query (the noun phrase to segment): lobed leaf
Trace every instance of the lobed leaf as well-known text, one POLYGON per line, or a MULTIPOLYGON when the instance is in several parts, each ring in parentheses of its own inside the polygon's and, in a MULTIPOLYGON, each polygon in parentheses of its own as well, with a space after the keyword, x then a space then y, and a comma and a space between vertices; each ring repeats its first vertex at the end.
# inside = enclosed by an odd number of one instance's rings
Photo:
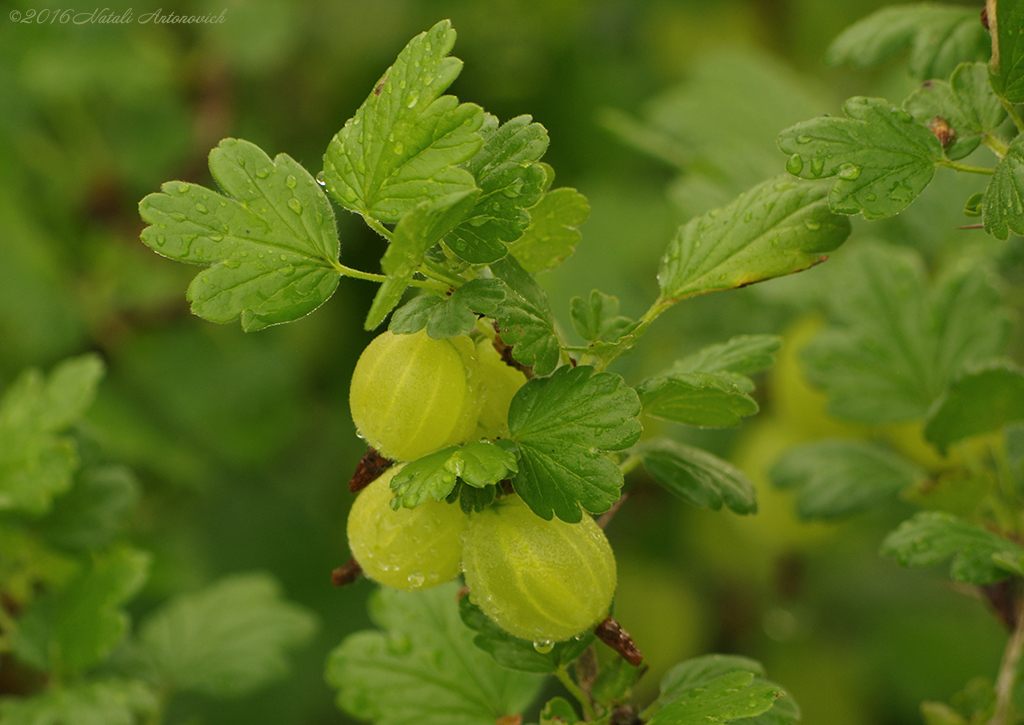
POLYGON ((478 489, 493 485, 515 473, 517 469, 516 456, 489 441, 472 441, 460 447, 454 446, 446 448, 407 464, 392 478, 391 487, 394 493, 390 506, 397 510, 401 505, 412 509, 430 499, 440 501, 448 497, 459 481, 478 489))
POLYGON ((578 229, 589 217, 590 207, 585 196, 571 188, 561 188, 547 193, 533 206, 528 209, 530 224, 519 238, 510 245, 509 250, 526 271, 532 274, 554 268, 571 256, 582 237, 578 229))
POLYGON ((853 97, 844 104, 845 118, 823 116, 800 123, 783 131, 778 138, 779 149, 791 156, 786 165, 787 172, 804 179, 835 178, 828 193, 829 206, 834 213, 851 215, 861 213, 867 219, 880 219, 895 215, 908 206, 932 180, 937 163, 943 160, 943 149, 935 135, 906 112, 879 98, 853 97))
POLYGON ((696 506, 719 510, 724 503, 728 508, 738 514, 751 514, 757 511, 756 493, 752 484, 743 472, 721 459, 703 450, 662 438, 645 442, 639 449, 645 467, 652 478, 676 496, 696 506))
POLYGON ((774 363, 774 354, 782 344, 782 339, 774 335, 738 335, 725 342, 708 346, 674 363, 673 370, 680 373, 700 372, 705 373, 732 373, 745 376, 763 371, 774 363))
POLYGON ((925 479, 927 474, 909 461, 872 443, 853 440, 829 440, 810 443, 788 450, 771 470, 770 478, 778 488, 798 488, 797 509, 799 516, 804 519, 817 518, 826 519, 844 517, 868 508, 925 479))
POLYGON ((89 468, 80 473, 70 491, 56 499, 52 509, 35 529, 51 544, 64 549, 79 550, 99 549, 111 544, 124 525, 126 518, 135 507, 140 495, 140 488, 137 480, 129 469, 112 465, 89 468))
POLYGON ((774 684, 755 682, 755 674, 740 670, 736 670, 702 682, 700 687, 679 691, 673 699, 654 714, 648 722, 652 725, 705 725, 710 722, 729 722, 762 714, 771 708, 777 699, 784 696, 784 692, 774 684))
POLYGON ((194 278, 186 294, 195 315, 222 324, 240 318, 243 329, 250 332, 304 317, 330 298, 337 286, 339 244, 333 211, 324 193, 305 168, 284 153, 272 160, 252 142, 225 138, 209 155, 210 171, 225 194, 217 193, 199 185, 183 182, 166 182, 159 193, 147 195, 139 204, 140 215, 148 224, 140 239, 158 254, 179 261, 210 266, 194 278))
POLYGON ((512 481, 515 490, 538 516, 548 520, 554 516, 571 523, 582 521, 583 509, 595 513, 608 510, 618 498, 623 479, 620 468, 599 452, 621 450, 634 444, 640 436, 641 427, 636 417, 641 407, 637 395, 617 374, 597 373, 590 366, 562 366, 551 377, 530 379, 514 396, 508 413, 510 439, 519 449, 519 469, 512 481))
POLYGON ((132 725, 157 716, 161 710, 157 695, 147 683, 136 680, 105 679, 78 683, 48 689, 29 697, 0 697, 0 722, 9 725, 132 725))
POLYGON ((605 294, 595 289, 590 293, 589 300, 585 301, 579 297, 573 297, 570 302, 571 323, 579 336, 588 341, 614 342, 636 323, 629 318, 619 315, 619 301, 617 297, 605 294))
POLYGON ((983 222, 985 231, 1000 240, 1007 240, 1010 231, 1019 234, 1024 234, 1024 135, 1018 135, 1009 146, 1006 154, 999 162, 984 194, 982 205, 983 222))
POLYGON ((849 220, 831 213, 825 200, 826 185, 800 183, 783 176, 766 181, 743 194, 725 208, 707 213, 680 227, 661 261, 658 276, 663 299, 676 300, 711 291, 731 289, 803 270, 823 260, 822 254, 839 246, 850 233, 849 220))
POLYGON ((480 278, 469 281, 446 296, 423 294, 416 297, 394 312, 389 327, 390 331, 397 334, 411 334, 426 328, 428 335, 434 339, 453 338, 470 332, 476 327, 477 315, 493 315, 506 296, 500 280, 480 278))
POLYGON ((397 222, 420 205, 474 189, 473 174, 460 167, 479 151, 483 142, 477 132, 485 118, 480 106, 459 102, 456 97, 441 95, 461 72, 462 61, 448 56, 457 35, 446 19, 411 40, 357 111, 332 140, 324 157, 324 180, 328 190, 342 207, 383 222, 397 222))
POLYGON ((525 269, 510 255, 491 265, 491 270, 505 284, 505 300, 494 313, 500 335, 505 342, 513 346, 512 351, 514 359, 526 366, 532 366, 537 375, 549 375, 558 365, 560 354, 560 345, 549 303, 545 294, 525 269))
POLYGON ((1024 421, 1024 371, 1010 361, 994 361, 966 371, 956 378, 928 412, 924 432, 925 438, 945 453, 950 444, 971 436, 998 432, 1011 423, 1024 421))
POLYGON ((1011 103, 1024 103, 1024 40, 1021 36, 1021 29, 1024 25, 1024 6, 1020 2, 1003 0, 999 2, 988 3, 988 17, 989 27, 993 40, 990 66, 992 87, 994 91, 1011 103))
POLYGON ((656 418, 698 427, 711 428, 735 427, 741 424, 742 418, 757 413, 760 408, 742 384, 750 381, 740 376, 725 374, 693 373, 672 373, 666 375, 650 378, 637 387, 645 414, 656 418))

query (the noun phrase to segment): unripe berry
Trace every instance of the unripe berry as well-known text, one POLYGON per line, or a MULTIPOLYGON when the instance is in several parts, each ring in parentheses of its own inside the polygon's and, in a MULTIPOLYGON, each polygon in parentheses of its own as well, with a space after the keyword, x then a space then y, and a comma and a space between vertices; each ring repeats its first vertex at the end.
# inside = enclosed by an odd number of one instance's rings
POLYGON ((607 616, 616 586, 616 566, 611 548, 603 532, 590 517, 585 516, 580 523, 572 524, 556 519, 547 521, 535 515, 517 495, 511 495, 479 513, 472 514, 464 535, 463 567, 472 602, 507 632, 539 644, 567 640, 594 626, 607 616))
POLYGON ((412 461, 450 445, 461 444, 474 436, 480 404, 477 388, 479 378, 473 341, 464 336, 449 340, 434 340, 423 331, 410 335, 395 335, 388 331, 375 338, 362 353, 353 372, 350 390, 350 406, 353 419, 360 435, 385 457, 401 461, 412 461))
POLYGON ((390 481, 403 466, 393 466, 359 493, 349 513, 347 531, 350 550, 366 575, 379 583, 407 591, 428 588, 452 579, 459 574, 462 549, 461 538, 469 519, 459 505, 430 500, 412 509, 402 507, 396 511, 389 506, 392 496, 390 481))
POLYGON ((482 402, 477 424, 476 437, 492 439, 509 436, 507 420, 510 403, 515 394, 526 382, 526 375, 505 363, 488 338, 483 338, 477 343, 476 352, 480 373, 479 389, 482 402))

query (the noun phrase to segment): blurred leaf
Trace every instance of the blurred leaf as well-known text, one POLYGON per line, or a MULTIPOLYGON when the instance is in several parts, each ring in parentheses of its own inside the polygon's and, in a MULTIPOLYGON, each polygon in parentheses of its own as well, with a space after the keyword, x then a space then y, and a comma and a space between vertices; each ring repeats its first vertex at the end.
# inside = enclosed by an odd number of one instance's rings
POLYGON ((605 294, 595 289, 590 294, 588 302, 579 297, 573 297, 570 302, 571 321, 575 330, 584 340, 613 342, 619 339, 626 330, 635 323, 632 319, 618 315, 620 302, 617 297, 605 294))
POLYGON ((513 636, 486 616, 477 605, 471 603, 469 596, 463 596, 459 601, 459 613, 463 623, 476 633, 473 638, 473 643, 479 648, 492 656, 496 664, 507 669, 535 673, 551 673, 575 660, 595 639, 593 633, 588 631, 579 637, 557 643, 547 652, 539 652, 532 642, 513 636))
POLYGON ((146 682, 109 679, 83 682, 50 689, 26 698, 12 697, 0 697, 0 720, 6 725, 137 725, 142 719, 156 717, 160 709, 158 698, 146 682))
POLYGON ((947 78, 959 63, 987 60, 989 51, 989 36, 981 24, 976 8, 928 3, 882 8, 849 27, 835 39, 827 51, 826 60, 831 66, 845 62, 860 68, 867 68, 886 62, 908 46, 910 50, 909 68, 911 75, 920 80, 935 78, 947 78))
POLYGON ((755 677, 753 673, 738 670, 704 681, 699 687, 678 691, 672 701, 658 710, 650 720, 651 725, 705 725, 709 722, 728 722, 756 716, 768 710, 784 693, 772 684, 754 684, 755 677))
POLYGON ((980 434, 997 432, 1010 423, 1024 420, 1024 371, 1009 361, 994 361, 966 372, 959 376, 936 402, 927 417, 924 433, 926 438, 944 452, 950 444, 967 437, 980 434))
POLYGON ((58 673, 83 671, 99 663, 123 638, 128 631, 129 617, 121 607, 136 594, 146 580, 150 561, 149 554, 123 547, 99 556, 64 588, 37 598, 24 611, 12 640, 13 651, 19 659, 39 670, 58 673))
POLYGON ((1024 40, 1021 36, 1021 29, 1024 25, 1024 4, 1017 0, 1001 0, 990 4, 989 26, 995 37, 992 50, 991 66, 991 80, 994 91, 1011 103, 1024 103, 1024 40))
POLYGON ((0 400, 0 510, 20 510, 32 515, 41 515, 49 510, 53 497, 69 489, 78 461, 77 449, 72 439, 56 434, 76 421, 91 404, 104 369, 103 363, 98 356, 90 354, 68 360, 55 367, 47 378, 35 369, 27 370, 9 387, 0 400))
POLYGON ((377 589, 371 600, 371 615, 380 630, 364 631, 349 635, 329 656, 326 676, 330 685, 338 690, 337 705, 354 717, 381 725, 492 725, 500 717, 520 713, 538 695, 543 678, 536 675, 502 669, 493 662, 490 655, 473 645, 474 633, 460 621, 456 599, 457 583, 448 583, 423 591, 408 593, 388 588, 377 589))
POLYGON ((49 515, 42 519, 37 529, 48 542, 61 548, 73 550, 100 549, 110 544, 120 531, 128 514, 134 509, 140 494, 139 485, 135 477, 129 469, 119 466, 103 466, 86 469, 80 473, 70 491, 56 499, 49 515))
POLYGON ((932 566, 953 557, 951 575, 954 581, 981 585, 990 584, 1005 578, 1015 570, 996 560, 997 555, 1018 562, 1024 555, 1024 548, 1019 545, 968 521, 943 512, 921 512, 903 523, 884 540, 880 553, 884 556, 894 557, 901 566, 908 567, 932 566))
POLYGON ((732 338, 726 342, 708 346, 674 363, 672 371, 680 373, 732 373, 744 376, 748 376, 769 368, 774 362, 774 354, 782 344, 782 338, 774 335, 741 335, 732 338))
POLYGON ((533 206, 528 209, 530 224, 519 238, 510 245, 509 250, 526 271, 532 274, 550 269, 560 264, 572 254, 581 237, 578 227, 584 223, 590 214, 590 207, 585 196, 571 188, 561 188, 547 193, 533 206))
POLYGON ((287 651, 306 644, 316 629, 316 619, 309 611, 283 599, 278 583, 269 574, 253 573, 227 577, 197 593, 178 596, 149 617, 140 629, 139 640, 146 654, 152 661, 160 678, 168 687, 218 696, 238 696, 247 694, 288 673, 289 667, 287 651))
POLYGON ((549 141, 546 129, 540 124, 532 122, 531 116, 520 116, 512 119, 499 127, 496 117, 486 115, 480 131, 485 143, 480 151, 463 166, 475 177, 477 185, 482 191, 470 216, 444 238, 444 244, 458 256, 473 264, 496 262, 509 251, 506 245, 519 239, 530 222, 530 215, 524 210, 538 202, 545 190, 547 181, 547 171, 538 162, 546 150, 549 141))
POLYGON ((921 712, 925 725, 969 725, 969 721, 946 704, 939 702, 926 702, 921 702, 921 712))
POLYGON ((771 470, 771 481, 779 488, 798 488, 797 511, 802 518, 839 518, 861 511, 889 498, 924 479, 927 474, 914 464, 872 443, 853 440, 831 440, 810 443, 788 450, 771 470))
POLYGON ((833 212, 850 215, 862 213, 865 219, 879 219, 893 216, 908 206, 932 180, 937 163, 943 159, 942 146, 929 129, 916 122, 910 114, 878 98, 853 97, 843 105, 847 118, 821 116, 786 129, 779 136, 779 148, 790 157, 786 165, 788 172, 805 179, 836 177, 828 193, 829 206, 833 212))
POLYGON ((622 657, 616 657, 602 666, 591 688, 591 695, 596 702, 603 703, 614 703, 621 702, 627 699, 633 687, 641 676, 646 672, 647 667, 633 666, 622 657))
POLYGON ((284 153, 271 160, 260 148, 245 140, 225 139, 208 155, 211 173, 225 193, 220 194, 198 185, 182 182, 165 182, 160 193, 150 194, 139 203, 140 216, 150 225, 143 230, 141 240, 158 254, 180 261, 211 266, 196 275, 186 294, 196 315, 221 324, 240 318, 243 329, 250 332, 304 317, 331 297, 339 281, 338 262, 339 244, 333 211, 324 193, 303 166, 284 153))
POLYGON ((652 417, 698 427, 719 428, 739 426, 743 417, 757 413, 759 408, 755 400, 738 384, 734 376, 703 373, 674 373, 650 378, 637 387, 645 414, 652 417))
POLYGON ((1009 231, 1019 234, 1024 234, 1024 207, 1021 202, 1024 191, 1024 135, 1018 135, 1010 145, 1006 154, 997 165, 985 193, 982 203, 983 222, 985 231, 1000 240, 1007 240, 1009 231))
POLYGON ((512 353, 515 360, 525 365, 532 366, 536 375, 548 375, 557 367, 560 355, 560 344, 555 332, 554 321, 546 294, 511 254, 510 255, 491 265, 492 272, 503 281, 506 287, 505 300, 494 314, 502 340, 513 346, 512 353))
POLYGON ((396 225, 390 242, 381 260, 381 266, 387 277, 375 295, 364 324, 364 329, 371 330, 376 328, 399 302, 429 249, 465 218, 472 208, 479 194, 478 189, 470 189, 419 204, 396 225))
POLYGON ((579 721, 579 717, 571 704, 563 698, 559 697, 555 697, 547 702, 541 712, 540 717, 540 725, 574 725, 579 721))
POLYGON ((383 222, 398 222, 422 203, 435 201, 453 194, 465 194, 475 187, 472 174, 459 166, 472 158, 483 144, 477 132, 485 118, 480 106, 460 102, 453 96, 440 96, 462 71, 462 61, 448 56, 457 35, 446 19, 410 41, 355 114, 333 138, 324 157, 324 179, 329 192, 343 207, 383 222))
POLYGON ((658 277, 663 299, 672 301, 711 291, 731 289, 803 270, 823 260, 822 253, 835 249, 846 239, 850 230, 849 221, 830 212, 824 198, 827 188, 821 183, 800 183, 786 177, 777 177, 754 187, 723 209, 710 212, 683 225, 670 243, 660 264, 658 277))
POLYGON ((919 257, 905 250, 878 245, 865 245, 851 252, 836 271, 828 301, 834 323, 807 346, 803 354, 809 379, 829 392, 829 410, 836 415, 855 422, 873 424, 907 421, 923 417, 954 375, 968 363, 987 360, 1001 353, 1007 338, 1009 323, 996 291, 983 270, 969 267, 940 278, 926 290, 919 257))
POLYGON ((395 492, 390 505, 396 510, 400 506, 413 508, 432 498, 438 501, 444 500, 454 488, 458 479, 469 486, 480 488, 496 484, 517 470, 516 458, 513 454, 487 441, 472 441, 460 446, 454 446, 446 448, 407 464, 391 479, 391 488, 395 492))
POLYGON ((428 335, 434 339, 453 338, 473 331, 477 321, 477 314, 493 316, 506 295, 499 280, 480 278, 468 282, 446 296, 423 294, 415 297, 395 312, 388 328, 395 334, 411 334, 426 328, 428 335))
POLYGON ((513 397, 508 416, 510 438, 519 449, 519 469, 513 480, 515 490, 538 516, 548 520, 554 515, 569 523, 580 522, 584 510, 594 513, 607 511, 618 499, 623 480, 621 469, 600 452, 626 449, 637 441, 642 430, 637 417, 641 407, 636 394, 617 374, 597 373, 589 366, 562 366, 551 377, 530 379, 513 397))
POLYGON ((957 67, 949 81, 928 81, 906 99, 902 105, 918 122, 927 126, 934 118, 939 117, 950 125, 955 133, 955 140, 945 147, 947 157, 955 160, 967 156, 977 148, 984 135, 994 132, 1006 118, 1006 112, 990 86, 987 65, 983 63, 964 63, 957 67))
POLYGON ((78 572, 79 566, 75 560, 50 547, 26 528, 0 525, 0 588, 8 599, 19 607, 23 607, 42 591, 58 588, 78 572))
POLYGON ((757 512, 757 503, 755 489, 744 473, 730 464, 703 450, 662 438, 658 438, 644 443, 638 450, 651 477, 673 494, 696 506, 704 506, 718 511, 724 503, 731 510, 739 514, 748 514, 757 512))

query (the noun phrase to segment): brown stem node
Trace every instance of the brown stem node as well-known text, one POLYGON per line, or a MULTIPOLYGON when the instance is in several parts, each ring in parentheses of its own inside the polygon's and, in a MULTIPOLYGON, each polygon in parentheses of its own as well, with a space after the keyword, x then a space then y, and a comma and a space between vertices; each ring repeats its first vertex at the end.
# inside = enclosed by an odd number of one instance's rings
POLYGON ((355 582, 363 574, 363 570, 355 558, 350 558, 346 563, 334 570, 331 575, 331 581, 334 586, 338 587, 347 585, 355 582))
POLYGON ((393 460, 383 457, 375 448, 370 447, 360 460, 349 483, 349 490, 355 494, 370 484, 386 470, 394 464, 393 460))
POLYGON ((595 628, 594 632, 597 638, 617 652, 632 665, 636 667, 642 663, 643 657, 629 633, 612 617, 608 617, 595 628))

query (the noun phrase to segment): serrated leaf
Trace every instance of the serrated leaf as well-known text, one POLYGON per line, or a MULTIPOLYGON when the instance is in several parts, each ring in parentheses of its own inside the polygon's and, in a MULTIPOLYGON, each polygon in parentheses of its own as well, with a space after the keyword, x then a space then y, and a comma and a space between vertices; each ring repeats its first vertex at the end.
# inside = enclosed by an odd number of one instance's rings
POLYGON ((983 221, 985 231, 1000 240, 1006 240, 1010 231, 1019 234, 1024 234, 1024 135, 1018 135, 1009 146, 1006 154, 999 162, 985 192, 982 204, 983 221))
POLYGON ((25 609, 13 638, 13 650, 19 659, 43 671, 60 672, 80 672, 100 662, 122 639, 127 632, 129 619, 121 606, 136 594, 147 577, 150 556, 143 552, 125 548, 115 550, 97 557, 63 589, 37 598, 25 609))
POLYGON ((47 513, 54 497, 68 490, 78 463, 77 447, 72 439, 58 434, 77 420, 91 404, 104 368, 99 356, 90 354, 68 360, 56 366, 47 377, 35 369, 26 370, 5 392, 0 401, 0 511, 17 510, 36 516, 47 513))
POLYGON ((925 438, 944 452, 950 444, 973 435, 998 432, 1011 423, 1024 420, 1024 371, 1009 361, 994 361, 985 365, 976 367, 960 375, 934 404, 927 417, 924 432, 925 438))
POLYGON ((130 470, 120 466, 102 466, 81 471, 69 492, 57 498, 51 511, 36 527, 36 531, 51 544, 64 549, 77 550, 99 549, 110 544, 121 529, 128 514, 134 509, 139 497, 139 484, 130 470))
POLYGON ((371 330, 376 328, 399 302, 428 250, 465 218, 472 208, 479 193, 479 189, 469 189, 430 201, 421 202, 397 224, 387 249, 381 260, 381 266, 387 277, 376 293, 364 324, 364 329, 371 330))
POLYGON ((585 196, 571 188, 560 188, 545 194, 535 205, 528 209, 530 223, 523 234, 509 246, 509 251, 527 271, 532 274, 554 268, 571 256, 581 238, 578 228, 589 218, 590 207, 585 196))
POLYGON ((502 340, 513 346, 512 351, 513 358, 524 365, 531 366, 537 375, 549 375, 558 365, 560 354, 560 344, 555 332, 554 321, 546 295, 540 287, 515 259, 510 255, 491 265, 491 271, 505 283, 505 299, 494 314, 502 340))
POLYGON ((149 617, 140 629, 139 642, 160 678, 167 687, 218 696, 241 696, 287 674, 289 669, 288 651, 307 643, 317 627, 315 616, 305 609, 283 599, 279 584, 267 573, 251 573, 227 577, 196 593, 178 596, 149 617))
POLYGON ((955 133, 955 139, 945 147, 947 157, 955 160, 965 157, 975 150, 981 142, 983 136, 992 132, 1006 119, 1006 112, 990 85, 987 66, 983 63, 964 63, 957 67, 948 82, 939 80, 927 81, 904 101, 903 106, 919 123, 927 125, 938 117, 948 123, 955 133))
POLYGON ((469 281, 447 296, 424 294, 412 299, 393 314, 389 327, 390 331, 397 334, 411 334, 426 328, 428 335, 434 339, 453 338, 470 332, 475 327, 478 315, 493 315, 506 296, 500 280, 481 278, 469 281))
POLYGON ((476 604, 471 603, 467 595, 459 599, 459 613, 463 623, 476 633, 473 638, 474 644, 482 650, 489 653, 497 665, 507 669, 535 673, 551 673, 575 660, 595 639, 593 632, 586 632, 578 638, 556 643, 548 652, 539 652, 532 642, 511 635, 485 615, 476 604))
POLYGON ((999 304, 999 295, 982 269, 955 270, 926 288, 919 256, 906 250, 870 244, 852 251, 837 270, 828 303, 834 323, 804 349, 803 355, 809 380, 829 393, 829 411, 842 418, 868 424, 903 422, 923 417, 951 379, 963 366, 1000 355, 1007 339, 1009 320, 999 304))
POLYGON ((161 192, 148 195, 139 204, 140 215, 150 225, 143 230, 141 240, 158 254, 179 261, 210 266, 195 277, 186 292, 194 313, 205 319, 223 324, 240 318, 243 329, 250 332, 304 317, 329 299, 339 283, 338 262, 339 245, 334 214, 325 194, 306 169, 284 153, 271 160, 261 149, 245 140, 225 139, 209 154, 210 171, 224 193, 220 194, 199 185, 179 181, 164 183, 161 192))
POLYGON ((708 346, 674 363, 672 371, 680 373, 732 373, 745 376, 752 375, 768 368, 774 363, 774 354, 781 347, 782 339, 774 335, 741 335, 732 338, 726 342, 708 346))
POLYGON ((538 516, 548 520, 554 515, 569 523, 580 522, 584 510, 594 513, 607 511, 618 499, 623 480, 620 468, 599 452, 621 450, 634 444, 640 436, 641 426, 636 417, 640 410, 639 398, 617 374, 597 373, 590 366, 562 366, 551 377, 530 379, 514 396, 508 413, 510 438, 519 449, 519 470, 513 479, 514 489, 538 516))
POLYGON ((498 718, 519 713, 537 696, 543 679, 537 675, 511 671, 495 665, 490 656, 473 644, 474 633, 460 621, 456 600, 457 584, 448 583, 423 591, 408 593, 386 587, 376 591, 371 600, 371 616, 380 629, 351 634, 329 656, 326 674, 329 684, 339 691, 337 701, 342 710, 359 719, 372 721, 377 725, 493 725, 498 718))
POLYGON ((806 184, 781 175, 754 187, 727 206, 696 218, 679 228, 661 261, 658 276, 663 299, 676 300, 711 291, 731 289, 803 270, 823 260, 822 254, 839 246, 850 233, 849 220, 831 213, 825 200, 826 186, 820 183, 806 184))
POLYGON ((136 725, 143 720, 156 716, 160 709, 158 698, 149 685, 141 681, 117 680, 104 680, 84 682, 49 689, 29 697, 0 697, 0 721, 7 725, 136 725))
POLYGON ((570 311, 571 321, 576 333, 585 340, 611 342, 618 340, 627 330, 635 324, 630 318, 619 315, 619 301, 617 297, 605 294, 596 289, 591 292, 587 302, 579 297, 573 297, 570 301, 570 311))
POLYGON ((888 7, 878 11, 849 27, 834 40, 826 54, 826 62, 832 65, 847 63, 860 68, 868 68, 885 62, 906 48, 910 48, 909 70, 918 81, 934 78, 947 78, 959 63, 986 60, 989 52, 989 37, 979 19, 977 9, 930 3, 888 7))
POLYGON ((507 245, 521 237, 530 222, 530 215, 524 210, 538 202, 547 187, 547 171, 538 162, 545 152, 549 141, 546 129, 529 116, 518 116, 499 126, 496 117, 487 115, 480 131, 484 143, 480 151, 462 167, 473 175, 482 192, 468 218, 445 237, 444 244, 460 258, 473 264, 487 264, 502 258, 508 251, 507 245))
POLYGON ((645 467, 653 479, 680 498, 694 505, 719 510, 723 503, 734 512, 740 514, 751 514, 757 511, 756 491, 744 473, 730 464, 703 450, 684 445, 668 439, 660 438, 644 443, 639 449, 645 467))
POLYGON ((473 157, 481 149, 482 141, 477 132, 485 115, 478 105, 458 102, 456 97, 441 95, 461 72, 462 61, 447 55, 454 45, 456 34, 446 19, 410 41, 355 114, 331 141, 324 158, 324 180, 330 193, 343 207, 383 222, 397 222, 421 203, 468 191, 474 187, 473 175, 459 166, 473 157))
POLYGON ((705 681, 698 687, 679 692, 673 700, 656 712, 649 722, 653 725, 705 725, 710 722, 727 722, 756 716, 770 709, 778 698, 784 696, 784 692, 773 684, 754 684, 755 677, 753 673, 737 670, 705 681))
POLYGON ((1024 40, 1021 36, 1021 29, 1024 25, 1024 5, 1015 0, 1003 0, 999 2, 988 3, 988 14, 989 28, 993 38, 991 64, 991 83, 997 93, 1011 103, 1024 103, 1024 40))
POLYGON ((895 215, 908 206, 932 180, 937 163, 943 160, 942 146, 929 129, 914 120, 910 114, 878 98, 852 97, 844 103, 845 118, 823 116, 798 124, 783 131, 778 138, 779 149, 791 156, 786 165, 787 171, 804 179, 835 178, 828 193, 829 206, 833 212, 850 215, 862 213, 865 219, 880 219, 895 215))
POLYGON ((1005 578, 1011 572, 993 560, 998 555, 1010 560, 1020 560, 1024 555, 1024 548, 975 524, 947 513, 931 511, 919 513, 891 533, 884 541, 881 550, 883 556, 894 557, 900 565, 907 567, 933 566, 953 557, 951 572, 952 580, 979 585, 990 584, 1005 578))
POLYGON ((517 471, 516 458, 512 453, 487 441, 473 441, 460 446, 448 447, 405 465, 401 471, 395 475, 390 484, 394 494, 390 505, 395 509, 401 506, 413 508, 430 499, 440 501, 445 499, 456 486, 457 479, 470 486, 480 488, 496 484, 517 471))
POLYGON ((755 400, 729 375, 701 373, 671 373, 648 379, 637 387, 644 413, 652 417, 698 427, 715 428, 734 427, 742 424, 742 418, 757 413, 759 408, 755 400))
POLYGON ((489 485, 479 488, 463 484, 461 481, 457 481, 456 485, 445 500, 452 504, 457 500, 464 513, 481 512, 493 503, 497 494, 497 486, 489 485))
POLYGON ((755 675, 752 684, 773 686, 783 694, 768 711, 751 718, 741 720, 746 725, 786 725, 797 722, 800 718, 800 710, 791 696, 775 684, 763 678, 764 670, 759 662, 742 656, 712 654, 688 660, 675 666, 666 674, 661 683, 661 702, 671 702, 680 694, 699 687, 725 674, 737 672, 747 672, 755 675))
POLYGON ((829 440, 807 444, 788 450, 772 469, 770 475, 773 483, 780 488, 798 488, 797 511, 801 517, 826 519, 844 517, 868 508, 923 480, 927 474, 909 461, 872 443, 852 440, 829 440))

